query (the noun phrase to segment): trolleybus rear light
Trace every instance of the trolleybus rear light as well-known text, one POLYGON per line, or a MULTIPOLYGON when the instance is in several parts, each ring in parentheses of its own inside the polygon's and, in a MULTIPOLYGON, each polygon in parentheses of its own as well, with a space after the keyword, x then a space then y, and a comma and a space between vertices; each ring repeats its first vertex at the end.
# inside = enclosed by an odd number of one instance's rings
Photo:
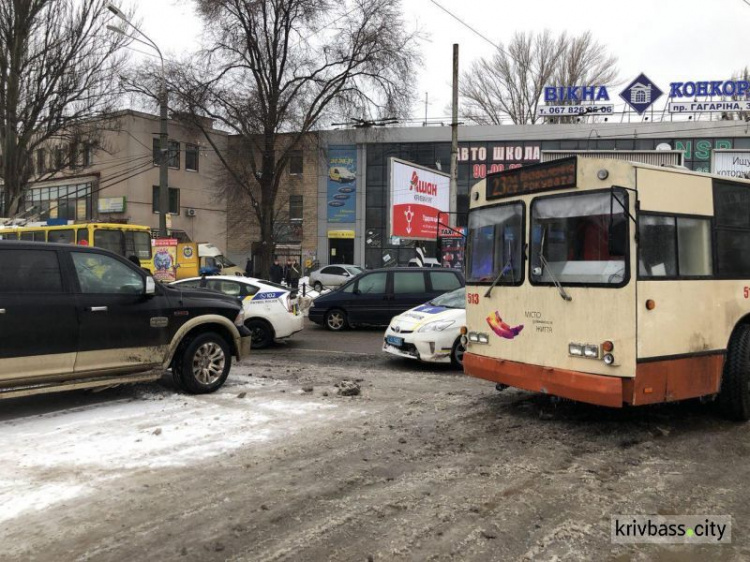
POLYGON ((602 350, 607 353, 612 352, 614 348, 614 345, 612 341, 606 341, 601 344, 601 346, 602 350))
POLYGON ((608 353, 604 355, 603 359, 606 365, 613 365, 615 360, 613 355, 608 353))
POLYGON ((646 306, 647 310, 652 310, 654 309, 656 305, 654 300, 650 299, 649 298, 646 302, 646 306))

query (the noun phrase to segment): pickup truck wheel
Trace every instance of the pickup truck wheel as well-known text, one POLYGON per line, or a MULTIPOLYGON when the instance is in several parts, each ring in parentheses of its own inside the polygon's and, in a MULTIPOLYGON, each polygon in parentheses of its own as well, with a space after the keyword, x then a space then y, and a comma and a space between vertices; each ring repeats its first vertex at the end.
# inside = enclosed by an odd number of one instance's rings
POLYGON ((263 349, 269 347, 273 341, 273 336, 271 328, 267 323, 260 320, 248 320, 245 325, 251 331, 252 345, 252 349, 263 349))
POLYGON ((199 335, 188 342, 182 349, 181 355, 175 359, 183 388, 189 393, 194 394, 212 393, 223 385, 231 367, 231 352, 228 344, 219 334, 208 332, 199 335))

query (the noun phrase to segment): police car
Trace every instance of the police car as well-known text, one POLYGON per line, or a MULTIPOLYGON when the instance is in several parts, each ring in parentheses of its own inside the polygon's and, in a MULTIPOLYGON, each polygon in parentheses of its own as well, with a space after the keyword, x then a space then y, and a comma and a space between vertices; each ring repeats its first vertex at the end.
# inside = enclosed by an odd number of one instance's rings
POLYGON ((460 288, 437 297, 425 304, 407 311, 393 318, 385 333, 383 347, 383 351, 397 356, 415 359, 427 362, 450 363, 457 367, 462 367, 464 351, 460 341, 460 328, 465 325, 466 316, 465 311, 465 288, 460 288))
POLYGON ((226 276, 194 277, 170 283, 174 287, 205 288, 233 296, 242 302, 245 314, 245 326, 252 332, 252 349, 262 349, 269 346, 272 342, 285 339, 302 330, 304 319, 299 307, 296 291, 292 292, 286 287, 250 277, 226 276))

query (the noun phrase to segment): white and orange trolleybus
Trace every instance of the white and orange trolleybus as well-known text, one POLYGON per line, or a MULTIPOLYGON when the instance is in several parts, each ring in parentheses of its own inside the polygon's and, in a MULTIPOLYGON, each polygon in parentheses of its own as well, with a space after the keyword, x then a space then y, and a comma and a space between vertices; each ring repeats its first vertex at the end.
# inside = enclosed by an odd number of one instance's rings
POLYGON ((642 405, 700 397, 716 397, 721 410, 732 419, 750 419, 750 181, 736 180, 678 169, 612 160, 574 157, 492 174, 471 189, 468 228, 466 353, 463 360, 465 373, 504 385, 605 406, 642 405))

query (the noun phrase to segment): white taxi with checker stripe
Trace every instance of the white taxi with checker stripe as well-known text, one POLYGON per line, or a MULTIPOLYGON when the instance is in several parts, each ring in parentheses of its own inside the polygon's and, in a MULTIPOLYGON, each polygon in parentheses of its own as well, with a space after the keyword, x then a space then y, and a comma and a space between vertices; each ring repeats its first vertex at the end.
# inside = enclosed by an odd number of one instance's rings
POLYGON ((460 328, 465 325, 465 289, 461 288, 439 296, 425 304, 405 312, 393 318, 385 333, 383 347, 383 351, 398 356, 429 362, 451 363, 458 368, 462 366, 464 349, 460 341, 460 328))
POLYGON ((296 291, 290 291, 287 287, 266 281, 253 278, 236 276, 210 276, 203 278, 196 277, 170 283, 175 287, 203 288, 220 292, 237 298, 242 301, 245 314, 245 326, 252 332, 252 349, 263 349, 275 341, 279 341, 289 337, 303 329, 304 318, 299 308, 296 291))

